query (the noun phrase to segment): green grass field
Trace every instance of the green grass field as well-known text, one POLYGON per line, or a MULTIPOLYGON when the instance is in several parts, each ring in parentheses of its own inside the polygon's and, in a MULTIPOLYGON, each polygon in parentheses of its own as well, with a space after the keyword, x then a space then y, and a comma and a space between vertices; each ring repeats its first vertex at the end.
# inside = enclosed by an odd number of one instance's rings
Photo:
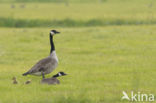
POLYGON ((107 2, 101 3, 96 2, 94 3, 69 3, 69 5, 67 6, 63 3, 0 3, 0 17, 10 17, 24 19, 51 19, 49 20, 55 19, 59 20, 67 18, 70 18, 76 20, 81 20, 100 19, 123 19, 130 20, 128 19, 139 20, 152 20, 156 19, 156 12, 155 14, 156 5, 155 7, 156 1, 152 0, 130 0, 132 1, 125 0, 123 3, 123 0, 108 0, 107 2), (21 5, 25 5, 25 8, 21 8, 21 5), (16 7, 12 8, 11 9, 11 5, 13 5, 16 7))
MULTIPOLYGON (((126 91, 129 93, 132 91, 150 94, 156 94, 156 54, 156 23, 152 23, 147 25, 119 25, 95 26, 78 27, 80 26, 72 27, 42 27, 10 28, 1 26, 0 29, 0 103, 124 103, 122 102, 129 103, 128 101, 121 101, 122 91, 126 91), (49 37, 49 31, 54 28, 62 33, 54 37, 54 39, 57 55, 59 59, 59 65, 57 69, 45 77, 50 77, 60 71, 63 71, 69 75, 59 78, 61 85, 44 85, 40 84, 41 77, 31 76, 23 77, 22 74, 32 67, 37 61, 49 55, 50 50, 49 37), (14 75, 20 83, 16 85, 12 84, 12 78, 14 75), (24 81, 31 79, 32 83, 28 85, 24 85, 24 81)), ((87 21, 93 19, 103 19, 114 20, 118 19, 133 20, 142 20, 147 21, 156 19, 155 7, 150 5, 155 5, 155 1, 139 0, 126 1, 118 0, 108 0, 102 4, 97 2, 95 3, 82 3, 77 1, 77 2, 69 3, 69 7, 60 3, 26 3, 26 8, 20 9, 20 3, 14 3, 17 7, 13 9, 9 8, 12 3, 0 3, 0 10, 0 17, 7 18, 22 19, 27 20, 25 19, 56 20, 54 19, 62 20, 66 19, 81 20, 87 21)))

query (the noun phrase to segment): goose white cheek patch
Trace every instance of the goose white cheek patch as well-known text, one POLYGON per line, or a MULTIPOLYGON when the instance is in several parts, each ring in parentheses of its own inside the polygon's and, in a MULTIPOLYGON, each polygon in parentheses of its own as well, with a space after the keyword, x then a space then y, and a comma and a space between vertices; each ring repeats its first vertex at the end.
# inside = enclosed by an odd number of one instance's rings
POLYGON ((58 73, 59 76, 61 76, 61 73, 58 73))
POLYGON ((54 36, 54 32, 50 32, 52 36, 53 34, 54 36))

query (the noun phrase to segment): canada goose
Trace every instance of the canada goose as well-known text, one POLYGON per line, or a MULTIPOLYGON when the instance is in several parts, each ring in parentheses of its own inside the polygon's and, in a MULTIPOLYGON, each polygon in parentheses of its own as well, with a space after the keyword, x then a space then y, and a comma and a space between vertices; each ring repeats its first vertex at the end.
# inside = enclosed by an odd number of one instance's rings
POLYGON ((24 83, 26 84, 30 84, 31 82, 31 80, 28 80, 24 83))
POLYGON ((53 36, 58 33, 61 33, 55 30, 51 30, 50 33, 50 42, 51 46, 50 55, 47 57, 37 62, 30 70, 23 74, 23 76, 30 75, 38 75, 38 76, 42 75, 42 78, 45 78, 45 76, 43 75, 51 73, 57 66, 58 64, 58 60, 55 50, 55 48, 53 40, 53 36))
POLYGON ((43 78, 41 82, 43 84, 50 84, 48 85, 56 84, 60 84, 60 81, 56 78, 58 77, 68 75, 63 72, 60 72, 58 73, 57 74, 50 78, 43 78))
POLYGON ((18 84, 17 79, 16 81, 16 77, 13 77, 12 80, 13 80, 13 84, 18 84))

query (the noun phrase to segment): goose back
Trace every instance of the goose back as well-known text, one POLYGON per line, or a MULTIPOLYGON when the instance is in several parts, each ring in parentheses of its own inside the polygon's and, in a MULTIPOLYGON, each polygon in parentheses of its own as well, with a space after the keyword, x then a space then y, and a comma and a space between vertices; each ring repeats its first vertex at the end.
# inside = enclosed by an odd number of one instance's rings
POLYGON ((44 84, 50 84, 48 85, 55 84, 60 84, 60 81, 56 78, 53 77, 53 78, 42 79, 41 83, 44 84))
POLYGON ((41 72, 42 70, 44 74, 48 74, 54 70, 57 66, 58 64, 58 60, 55 58, 50 56, 48 57, 43 59, 39 61, 28 71, 30 75, 31 74, 36 75, 41 75, 42 73, 41 72))

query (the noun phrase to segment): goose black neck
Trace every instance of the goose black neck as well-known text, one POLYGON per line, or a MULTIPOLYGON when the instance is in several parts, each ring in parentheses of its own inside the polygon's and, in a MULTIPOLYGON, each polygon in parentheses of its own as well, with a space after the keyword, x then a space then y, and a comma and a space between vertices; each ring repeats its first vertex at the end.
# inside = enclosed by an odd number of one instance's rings
POLYGON ((56 78, 59 77, 59 74, 57 74, 52 77, 56 78))
POLYGON ((56 50, 55 49, 54 42, 53 41, 53 37, 50 33, 50 42, 51 48, 50 53, 51 55, 52 51, 56 50))

